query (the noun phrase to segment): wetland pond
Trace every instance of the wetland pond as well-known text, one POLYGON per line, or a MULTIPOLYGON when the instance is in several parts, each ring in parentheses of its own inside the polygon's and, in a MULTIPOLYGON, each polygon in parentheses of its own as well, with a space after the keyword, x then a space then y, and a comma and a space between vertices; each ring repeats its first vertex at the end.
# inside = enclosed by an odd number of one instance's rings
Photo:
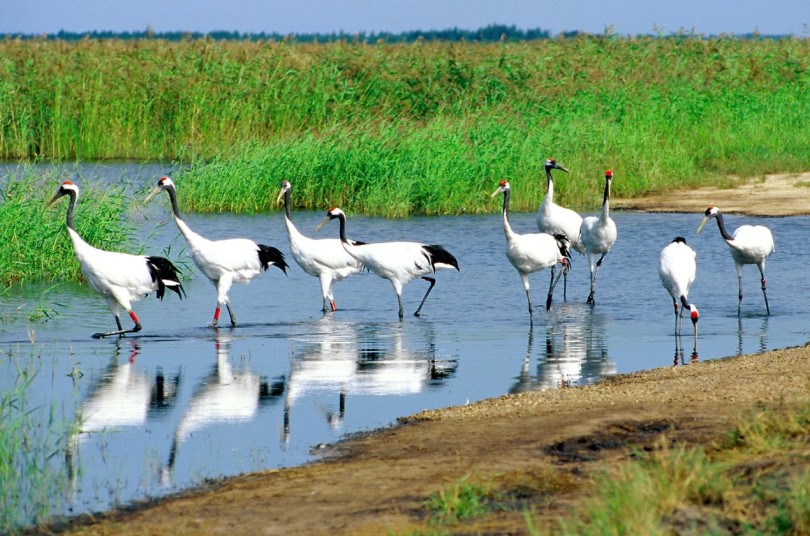
MULTIPOLYGON (((412 316, 428 284, 418 279, 404 287, 405 320, 398 321, 396 297, 389 283, 368 272, 334 284, 338 312, 323 315, 318 280, 304 273, 290 257, 282 211, 255 215, 187 215, 186 222, 207 238, 246 237, 282 249, 291 265, 286 276, 274 267, 247 285, 234 285, 230 294, 239 327, 207 328, 215 306, 215 290, 182 254, 187 299, 180 301, 172 292, 161 303, 152 296, 134 304, 145 330, 128 338, 93 340, 90 334, 115 327, 106 302, 83 284, 16 285, 3 293, 0 329, 0 391, 9 392, 24 374, 32 382, 25 392, 25 405, 46 427, 52 420, 74 424, 50 463, 67 477, 63 497, 55 497, 53 516, 98 511, 187 489, 215 478, 311 462, 329 444, 353 434, 391 425, 400 417, 428 409, 465 404, 510 393, 592 383, 605 376, 804 344, 808 339, 808 299, 797 236, 810 226, 810 218, 754 218, 726 215, 727 226, 759 222, 772 228, 777 248, 765 266, 772 316, 766 317, 756 266, 745 266, 742 314, 738 317, 735 267, 714 223, 695 237, 702 214, 658 214, 612 212, 620 234, 599 275, 595 307, 586 306, 589 276, 586 257, 574 253, 565 301, 561 281, 550 311, 543 310, 550 272, 532 275, 532 295, 538 308, 531 328, 520 278, 505 257, 501 214, 388 220, 348 214, 347 235, 362 241, 413 240, 442 244, 458 258, 461 272, 442 270, 419 319, 412 316), (675 338, 672 302, 657 277, 658 252, 679 234, 697 251, 698 274, 689 298, 701 311, 696 356, 690 322, 686 319, 682 339, 675 338), (31 321, 16 312, 34 306, 55 312, 48 320, 31 321)), ((186 247, 170 218, 167 200, 162 196, 134 214, 147 253, 159 254, 170 245, 175 256, 186 247)), ((298 230, 310 236, 325 212, 293 212, 298 230)), ((534 232, 534 213, 514 213, 510 219, 516 232, 534 232)), ((337 237, 337 222, 330 222, 316 237, 337 237)), ((151 172, 143 178, 143 190, 156 182, 151 172)))

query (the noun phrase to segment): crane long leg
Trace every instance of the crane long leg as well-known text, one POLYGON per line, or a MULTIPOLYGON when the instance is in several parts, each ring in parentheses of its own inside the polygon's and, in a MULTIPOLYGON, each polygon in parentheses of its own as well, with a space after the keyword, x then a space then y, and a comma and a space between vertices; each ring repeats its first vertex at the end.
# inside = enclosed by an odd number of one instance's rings
POLYGON ((435 278, 424 276, 422 278, 430 283, 430 284, 419 306, 415 312, 413 316, 419 317, 422 308, 429 294, 434 286, 435 286, 436 282, 435 278))
POLYGON ((402 320, 404 316, 404 310, 402 301, 400 293, 398 291, 397 296, 399 306, 399 310, 398 312, 400 321, 401 320, 402 320))
POLYGON ((237 324, 236 318, 234 313, 231 307, 229 302, 226 302, 226 306, 229 314, 232 327, 235 327, 237 324))
POLYGON ((766 291, 766 281, 764 275, 764 271, 762 266, 758 265, 760 271, 761 277, 761 286, 766 307, 767 316, 771 314, 770 313, 767 296, 766 291))
POLYGON ((592 270, 591 279, 591 285, 590 292, 587 303, 593 305, 595 304, 594 294, 595 296, 595 286, 597 277, 603 261, 605 257, 605 252, 600 257, 595 266, 595 270, 592 270))
POLYGON ((566 263, 563 267, 563 271, 564 287, 564 301, 567 301, 567 278, 569 270, 570 267, 566 263))
POLYGON ((98 339, 116 335, 122 337, 127 333, 134 333, 138 332, 142 330, 142 326, 139 321, 134 311, 129 311, 130 316, 135 323, 134 327, 129 330, 123 330, 119 317, 116 314, 115 318, 118 329, 117 331, 107 332, 105 333, 101 332, 93 334, 92 337, 98 339))
POLYGON ((742 288, 742 277, 741 273, 738 273, 738 316, 740 315, 741 309, 741 302, 743 297, 742 288))
MULTIPOLYGON (((549 291, 546 302, 546 309, 549 310, 552 302, 553 296, 553 291, 560 277, 565 273, 565 267, 567 263, 563 265, 564 267, 559 274, 557 274, 556 278, 553 278, 550 286, 549 291)), ((552 276, 554 273, 554 268, 557 266, 552 267, 552 276)))

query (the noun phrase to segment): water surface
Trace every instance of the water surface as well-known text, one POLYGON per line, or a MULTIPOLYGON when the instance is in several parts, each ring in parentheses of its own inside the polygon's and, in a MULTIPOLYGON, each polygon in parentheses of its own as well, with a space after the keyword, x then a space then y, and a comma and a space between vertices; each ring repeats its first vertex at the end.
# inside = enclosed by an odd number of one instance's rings
MULTIPOLYGON (((211 478, 310 462, 322 447, 351 433, 391 425, 398 417, 427 409, 463 404, 503 394, 594 382, 608 375, 803 344, 808 340, 806 296, 798 237, 810 224, 809 218, 764 219, 726 216, 729 227, 758 222, 771 226, 778 248, 765 267, 772 315, 766 318, 756 267, 745 267, 742 315, 737 316, 737 282, 733 262, 714 225, 694 236, 702 214, 617 213, 613 215, 620 238, 602 266, 594 308, 584 303, 588 293, 587 259, 575 254, 565 302, 559 286, 551 310, 536 309, 534 326, 529 323, 524 292, 517 274, 505 257, 501 216, 416 217, 398 221, 349 215, 347 235, 363 241, 412 240, 443 244, 458 258, 462 271, 442 271, 419 319, 412 316, 428 284, 416 280, 404 288, 406 318, 398 321, 396 297, 389 283, 367 272, 334 285, 338 312, 322 315, 319 283, 291 261, 288 276, 273 267, 248 285, 234 285, 230 298, 241 324, 236 328, 208 329, 216 303, 214 287, 183 257, 189 276, 186 301, 171 294, 161 302, 151 297, 135 304, 145 331, 125 339, 92 340, 90 334, 115 327, 105 301, 81 284, 15 286, 2 296, 3 321, 0 325, 0 389, 11 389, 22 367, 38 371, 28 395, 31 407, 49 408, 60 419, 81 425, 66 442, 65 467, 71 483, 59 513, 94 511, 187 488, 211 478), (688 320, 681 340, 674 338, 672 303, 656 276, 659 250, 680 234, 698 251, 698 276, 689 297, 701 311, 699 338, 695 349, 688 320), (22 313, 39 303, 58 314, 48 321, 29 322, 22 313)), ((255 215, 188 215, 187 224, 208 238, 247 237, 289 252, 282 213, 255 215)), ((186 247, 169 217, 164 195, 134 215, 148 253, 181 252, 186 247)), ((550 274, 546 271, 532 276, 534 304, 543 305, 550 274)), ((294 221, 309 236, 323 212, 295 212, 294 221)), ((534 231, 534 214, 513 214, 512 225, 519 232, 534 231)), ((321 229, 320 236, 337 236, 336 221, 321 229)))

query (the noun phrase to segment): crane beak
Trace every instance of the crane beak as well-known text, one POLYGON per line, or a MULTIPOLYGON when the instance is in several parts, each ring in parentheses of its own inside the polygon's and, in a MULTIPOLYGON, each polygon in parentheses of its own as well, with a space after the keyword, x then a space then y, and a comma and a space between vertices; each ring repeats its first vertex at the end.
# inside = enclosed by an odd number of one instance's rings
POLYGON ((318 232, 322 227, 328 223, 331 219, 328 215, 315 227, 314 232, 318 232))
POLYGON ((566 173, 570 173, 568 169, 561 165, 557 164, 555 164, 555 168, 560 170, 566 173))
POLYGON ((149 202, 151 199, 161 191, 161 187, 159 186, 155 186, 157 187, 153 188, 145 199, 144 202, 145 203, 149 202))
POLYGON ((503 192, 503 190, 500 186, 496 191, 491 194, 491 197, 496 197, 494 196, 498 195, 503 192))
POLYGON ((709 219, 709 217, 704 217, 699 226, 697 229, 696 234, 699 234, 709 219))
POLYGON ((60 192, 58 192, 47 202, 46 207, 46 208, 51 206, 52 205, 63 195, 60 190, 60 192))
POLYGON ((281 201, 286 191, 285 188, 282 188, 279 193, 276 200, 275 204, 277 205, 280 204, 281 201))

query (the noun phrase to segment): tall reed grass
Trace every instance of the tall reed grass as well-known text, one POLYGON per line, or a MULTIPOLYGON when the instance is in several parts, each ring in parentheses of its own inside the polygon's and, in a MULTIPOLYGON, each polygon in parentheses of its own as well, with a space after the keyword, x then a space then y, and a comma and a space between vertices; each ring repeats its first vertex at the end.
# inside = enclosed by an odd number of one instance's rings
POLYGON ((559 201, 579 209, 598 206, 600 178, 607 167, 615 170, 614 194, 619 196, 775 171, 804 171, 810 167, 810 146, 805 129, 810 116, 810 39, 746 40, 727 38, 619 38, 608 36, 515 43, 307 44, 268 42, 160 41, 0 41, 0 155, 5 157, 174 159, 195 164, 184 176, 187 209, 202 211, 268 209, 270 191, 285 177, 296 184, 295 204, 313 209, 339 204, 350 210, 393 215, 497 211, 484 194, 503 176, 512 181, 515 210, 535 208, 542 196, 541 163, 550 155, 573 169, 559 190, 559 201))
MULTIPOLYGON (((0 275, 0 279, 5 285, 33 281, 66 280, 78 281, 82 277, 80 267, 74 255, 72 244, 66 232, 65 217, 67 203, 63 200, 49 208, 45 205, 58 188, 61 179, 49 176, 41 177, 32 168, 12 177, 0 188, 0 275)), ((130 209, 122 187, 112 188, 87 187, 83 188, 76 208, 75 223, 78 232, 89 243, 100 248, 118 250, 137 249, 132 242, 134 230, 125 217, 130 209)))

